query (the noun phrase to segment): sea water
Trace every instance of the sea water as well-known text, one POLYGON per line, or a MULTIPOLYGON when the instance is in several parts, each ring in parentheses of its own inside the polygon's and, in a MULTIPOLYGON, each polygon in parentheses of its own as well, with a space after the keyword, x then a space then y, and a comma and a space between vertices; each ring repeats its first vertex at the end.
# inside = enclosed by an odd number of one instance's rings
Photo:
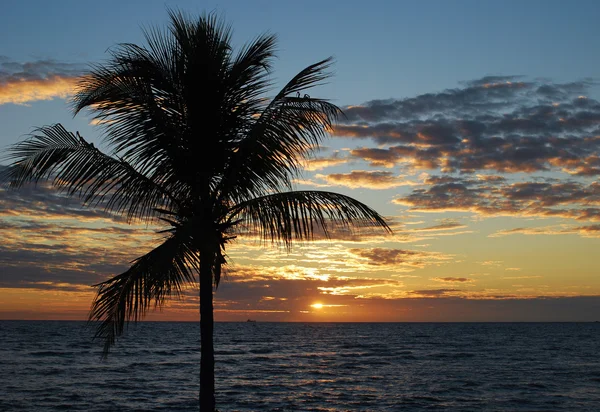
MULTIPOLYGON (((600 411, 600 323, 251 323, 217 323, 215 330, 217 402, 219 411, 419 411, 424 410, 489 411, 600 411)), ((106 361, 101 361, 101 342, 91 340, 94 331, 83 322, 41 321, 0 321, 0 411, 198 411, 199 365, 199 326, 195 323, 143 323, 130 327, 106 361)))

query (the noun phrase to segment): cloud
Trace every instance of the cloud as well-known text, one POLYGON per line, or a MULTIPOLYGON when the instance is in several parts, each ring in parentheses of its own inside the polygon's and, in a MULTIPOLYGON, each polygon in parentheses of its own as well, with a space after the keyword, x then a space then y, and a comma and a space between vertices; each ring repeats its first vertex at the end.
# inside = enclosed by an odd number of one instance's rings
POLYGON ((574 234, 588 238, 600 238, 600 224, 595 224, 591 225, 576 226, 572 225, 560 225, 537 227, 521 227, 510 229, 500 230, 488 236, 490 237, 499 237, 518 234, 527 235, 559 235, 574 234))
MULTIPOLYGON (((67 197, 53 189, 49 182, 41 182, 37 186, 28 185, 18 190, 10 190, 0 185, 0 230, 3 239, 0 245, 1 288, 36 290, 47 290, 74 291, 82 285, 93 285, 124 271, 130 266, 132 260, 146 253, 158 244, 162 235, 156 235, 157 227, 152 226, 129 224, 101 210, 82 207, 77 198, 67 197)), ((340 245, 347 241, 357 245, 368 240, 371 244, 382 241, 388 241, 398 238, 386 236, 382 230, 372 231, 366 228, 359 234, 340 229, 332 232, 330 240, 317 232, 315 244, 299 244, 295 249, 296 256, 269 256, 273 248, 262 249, 265 245, 259 243, 252 246, 252 240, 242 236, 227 252, 233 261, 240 261, 244 264, 260 262, 262 266, 252 272, 263 273, 270 281, 281 280, 331 281, 321 286, 330 288, 328 293, 342 293, 347 290, 374 289, 373 282, 368 278, 374 270, 340 245), (363 280, 342 279, 339 274, 366 273, 367 278, 363 280), (291 262, 281 268, 283 262, 291 262)), ((397 279, 390 281, 379 279, 376 285, 398 285, 397 279)), ((393 228, 398 224, 390 221, 393 228)), ((231 276, 236 280, 236 272, 231 276)))
POLYGON ((76 215, 73 214, 53 223, 44 223, 30 219, 0 219, 0 230, 3 235, 3 241, 0 247, 0 265, 2 272, 0 279, 0 287, 9 288, 23 288, 52 289, 58 287, 62 290, 66 284, 79 285, 90 285, 98 283, 127 269, 133 259, 147 252, 156 241, 156 235, 153 231, 137 227, 115 226, 98 226, 96 222, 76 221, 76 215))
MULTIPOLYGON (((0 185, 0 232, 2 236, 0 247, 0 288, 14 288, 46 290, 75 290, 81 286, 96 284, 127 269, 132 260, 144 254, 157 244, 158 237, 153 226, 128 224, 122 219, 100 210, 82 207, 78 198, 67 197, 52 189, 50 183, 44 182, 37 185, 27 185, 18 190, 9 190, 0 185)), ((0 165, 0 172, 5 168, 0 165)))
POLYGON ((305 166, 304 169, 308 171, 316 171, 331 167, 336 166, 342 165, 348 163, 349 158, 340 154, 340 152, 336 151, 331 156, 327 157, 319 157, 309 160, 305 166))
POLYGON ((402 186, 413 185, 414 183, 405 179, 401 176, 397 176, 393 173, 385 171, 367 171, 355 170, 348 173, 338 173, 326 175, 318 174, 315 176, 318 178, 324 180, 331 185, 339 185, 348 187, 353 189, 357 188, 376 189, 387 189, 402 186))
MULTIPOLYGON (((304 272, 299 268, 283 271, 273 267, 255 266, 239 266, 234 268, 227 282, 222 283, 216 295, 217 313, 241 314, 249 308, 264 311, 264 319, 289 320, 301 320, 300 313, 314 313, 310 305, 319 302, 330 307, 331 311, 323 313, 318 316, 332 316, 331 320, 363 319, 380 320, 427 320, 442 319, 458 321, 467 319, 474 320, 533 320, 532 312, 521 312, 510 308, 546 307, 547 312, 534 312, 548 319, 565 319, 575 313, 571 309, 558 317, 553 305, 563 306, 559 302, 576 304, 584 301, 598 305, 600 301, 597 296, 567 298, 567 294, 547 295, 521 292, 517 295, 496 290, 467 291, 452 287, 444 288, 410 289, 401 282, 383 278, 345 276, 331 276, 326 279, 301 276, 289 276, 290 272, 304 272), (267 315, 268 311, 273 311, 273 315, 267 315), (471 308, 466 312, 461 312, 466 308, 471 308)), ((470 283, 471 279, 449 277, 447 283, 460 284, 470 283)), ((585 318, 589 313, 575 311, 585 318)))
POLYGON ((503 279, 508 280, 512 280, 531 279, 538 279, 543 277, 541 276, 538 275, 534 276, 507 276, 501 278, 503 279))
POLYGON ((497 78, 493 81, 488 77, 468 82, 464 88, 451 89, 438 93, 429 93, 410 98, 402 99, 374 100, 361 105, 346 108, 345 112, 349 121, 375 122, 387 119, 402 119, 409 120, 433 114, 449 113, 458 115, 469 109, 469 112, 484 113, 507 106, 506 100, 516 95, 523 96, 535 85, 531 83, 517 82, 518 76, 506 76, 501 79, 497 78))
POLYGON ((600 102, 585 96, 596 83, 587 80, 562 84, 534 81, 525 81, 515 76, 484 78, 465 83, 459 88, 402 99, 377 100, 346 108, 347 120, 335 128, 335 135, 342 138, 365 139, 370 138, 383 147, 374 148, 368 147, 356 148, 350 151, 351 157, 368 162, 375 167, 390 167, 399 164, 418 169, 434 170, 439 169, 446 173, 458 172, 471 173, 486 171, 501 173, 530 173, 542 171, 560 171, 576 176, 600 176, 600 102))
POLYGON ((0 56, 0 105, 9 103, 16 104, 26 104, 34 101, 49 100, 56 98, 66 98, 72 94, 78 80, 84 69, 81 64, 60 62, 51 59, 45 60, 38 60, 24 63, 12 61, 4 56, 0 56))
POLYGON ((430 289, 426 290, 418 290, 410 291, 409 294, 412 295, 416 295, 420 297, 438 297, 445 296, 451 294, 455 292, 460 292, 460 290, 458 289, 430 289))
POLYGON ((351 248, 349 252, 365 260, 369 265, 376 266, 401 267, 407 267, 411 269, 424 267, 427 265, 443 263, 452 259, 453 256, 435 252, 420 251, 388 248, 373 248, 367 249, 351 248))
POLYGON ((445 277, 441 278, 437 277, 439 278, 434 278, 432 279, 437 281, 444 282, 461 282, 459 283, 467 282, 471 282, 474 280, 473 279, 462 277, 445 277))
MULTIPOLYGON (((81 202, 77 197, 69 197, 61 193, 52 186, 51 182, 44 181, 37 184, 29 184, 17 190, 8 189, 6 185, 0 185, 0 218, 19 217, 23 219, 29 217, 34 218, 38 220, 43 218, 47 220, 63 219, 66 216, 73 215, 77 220, 98 221, 105 220, 123 222, 124 219, 106 212, 102 208, 102 204, 95 208, 82 207, 81 202)), ((7 168, 0 165, 0 174, 7 168)))
MULTIPOLYGON (((346 227, 339 225, 329 225, 328 230, 328 236, 326 236, 321 227, 317 224, 313 229, 313 236, 309 243, 314 244, 331 244, 332 242, 357 243, 405 242, 414 240, 409 233, 401 231, 401 223, 390 217, 385 217, 386 222, 393 232, 391 234, 382 230, 381 228, 367 225, 363 226, 356 224, 350 227, 346 227)), ((260 237, 253 227, 239 226, 237 229, 238 240, 245 241, 248 247, 261 247, 273 245, 268 238, 266 241, 260 237)), ((307 242, 297 241, 296 245, 301 245, 307 242)), ((275 242, 276 247, 282 245, 275 242)))
POLYGON ((294 266, 276 267, 249 265, 237 265, 228 271, 227 281, 220 286, 218 296, 227 302, 227 307, 243 308, 249 305, 254 307, 258 302, 263 309, 266 305, 273 309, 281 309, 285 307, 289 310, 298 310, 298 301, 311 303, 325 296, 336 299, 342 296, 348 296, 352 299, 368 291, 374 295, 380 295, 404 286, 401 281, 382 278, 328 275, 329 276, 315 276, 311 269, 294 266))
POLYGON ((505 262, 501 261, 487 260, 488 261, 478 262, 479 263, 484 266, 491 266, 496 267, 500 266, 505 262))
POLYGON ((432 176, 424 181, 426 188, 414 189, 410 194, 392 200, 397 204, 408 206, 414 211, 431 212, 444 212, 448 211, 469 212, 485 216, 523 216, 556 217, 596 221, 600 220, 600 184, 594 182, 589 184, 573 181, 556 182, 550 179, 544 179, 537 181, 510 183, 500 180, 492 181, 449 176, 432 176))
POLYGON ((465 228, 467 226, 454 219, 443 219, 441 223, 431 226, 420 228, 411 229, 414 231, 425 232, 429 232, 448 231, 461 228, 465 228))

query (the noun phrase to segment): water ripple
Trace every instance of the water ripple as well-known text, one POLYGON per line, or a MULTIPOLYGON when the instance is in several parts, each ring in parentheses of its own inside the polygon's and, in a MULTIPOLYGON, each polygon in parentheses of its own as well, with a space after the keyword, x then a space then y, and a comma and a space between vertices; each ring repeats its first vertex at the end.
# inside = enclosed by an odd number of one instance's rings
MULTIPOLYGON (((600 359, 600 324, 306 324, 218 323, 216 327, 217 402, 221 411, 394 411, 402 409, 419 411, 438 410, 490 411, 549 410, 555 411, 596 410, 600 402, 600 359)), ((4 394, 0 397, 0 411, 137 411, 196 411, 199 375, 199 326, 192 323, 144 323, 130 329, 106 362, 100 362, 100 343, 91 341, 92 331, 79 322, 46 322, 0 321, 0 386, 4 394)))

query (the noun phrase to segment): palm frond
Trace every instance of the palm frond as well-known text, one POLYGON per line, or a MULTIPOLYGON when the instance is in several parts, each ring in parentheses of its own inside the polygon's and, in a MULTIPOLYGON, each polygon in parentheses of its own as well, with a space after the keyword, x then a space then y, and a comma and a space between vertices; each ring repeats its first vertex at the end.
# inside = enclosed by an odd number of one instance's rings
POLYGON ((294 191, 272 194, 241 203, 231 209, 231 220, 240 219, 240 225, 249 229, 266 241, 276 242, 283 242, 288 249, 294 241, 300 241, 311 240, 317 230, 322 231, 325 236, 329 237, 332 231, 340 228, 350 230, 354 228, 369 227, 380 228, 388 232, 392 232, 384 218, 368 206, 350 197, 336 193, 320 191, 294 191))
POLYGON ((272 105, 276 106, 279 99, 295 93, 301 93, 304 91, 323 84, 325 80, 331 77, 331 73, 327 71, 332 67, 334 61, 332 57, 322 60, 307 67, 301 71, 296 75, 285 85, 274 99, 272 105))
POLYGON ((89 322, 101 322, 98 326, 95 337, 104 340, 104 356, 106 356, 117 337, 121 335, 127 322, 140 320, 150 308, 162 307, 166 299, 173 295, 180 296, 184 284, 194 282, 194 273, 197 269, 197 256, 182 237, 174 234, 162 244, 147 254, 135 260, 130 268, 125 272, 97 285, 98 291, 89 315, 89 322))
POLYGON ((102 203, 106 210, 120 214, 125 214, 129 219, 152 216, 154 208, 161 207, 167 208, 177 205, 177 201, 171 192, 157 182, 137 171, 125 161, 106 155, 78 134, 70 133, 60 124, 40 128, 26 140, 11 147, 7 156, 12 162, 4 178, 10 182, 11 187, 18 188, 29 182, 37 182, 42 179, 53 179, 54 185, 69 195, 78 195, 85 204, 96 205, 102 203))
POLYGON ((77 91, 72 100, 75 115, 87 106, 93 109, 94 117, 105 131, 107 144, 112 150, 142 173, 147 174, 167 165, 172 169, 177 160, 181 160, 181 152, 177 140, 181 138, 182 105, 178 100, 177 86, 168 70, 156 61, 164 56, 155 56, 149 51, 136 45, 124 44, 112 52, 113 58, 109 64, 96 66, 78 83, 77 91))
POLYGON ((276 35, 263 34, 242 48, 232 62, 227 78, 228 88, 228 95, 236 97, 233 100, 237 103, 248 101, 258 98, 262 102, 262 95, 266 88, 271 84, 266 77, 270 72, 275 53, 276 35))
POLYGON ((120 157, 145 174, 160 175, 161 180, 175 184, 175 180, 187 186, 186 192, 199 192, 198 187, 205 188, 218 174, 219 163, 225 158, 226 141, 237 139, 236 132, 230 132, 241 128, 238 119, 248 117, 241 108, 247 106, 246 112, 256 111, 250 103, 263 89, 267 82, 255 69, 253 65, 268 66, 267 60, 272 51, 274 40, 267 36, 260 37, 232 62, 231 31, 215 14, 204 15, 197 21, 178 11, 169 11, 172 26, 166 31, 151 29, 145 31, 147 48, 131 44, 121 44, 111 50, 112 58, 108 63, 94 67, 90 74, 83 78, 73 99, 73 108, 76 113, 87 107, 93 110, 96 119, 100 120, 106 133, 106 142, 120 157))
POLYGON ((326 70, 331 66, 331 59, 326 59, 306 68, 293 78, 261 112, 244 137, 237 146, 226 171, 220 187, 223 197, 228 197, 236 203, 275 190, 279 190, 283 187, 291 188, 291 179, 299 173, 303 161, 318 149, 320 143, 327 135, 342 112, 340 108, 324 99, 314 98, 300 92, 319 84, 330 75, 326 70))

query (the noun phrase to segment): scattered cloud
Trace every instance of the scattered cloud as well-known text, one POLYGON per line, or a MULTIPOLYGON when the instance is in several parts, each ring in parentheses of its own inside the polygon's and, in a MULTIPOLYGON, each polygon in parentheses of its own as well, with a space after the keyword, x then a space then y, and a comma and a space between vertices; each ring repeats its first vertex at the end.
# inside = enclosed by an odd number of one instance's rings
POLYGON ((353 189, 357 188, 376 189, 388 189, 401 186, 406 186, 416 184, 411 181, 404 179, 403 176, 396 176, 394 173, 386 171, 371 171, 355 170, 348 173, 338 173, 326 175, 318 174, 314 177, 326 181, 328 185, 334 185, 345 186, 353 189))
POLYGON ((304 168, 307 171, 316 171, 335 166, 346 164, 349 160, 348 156, 344 155, 340 151, 335 151, 331 156, 327 157, 317 157, 308 161, 304 168))
POLYGON ((595 84, 588 80, 563 84, 519 80, 513 76, 505 76, 490 82, 489 77, 465 83, 459 88, 402 99, 376 100, 346 108, 347 120, 335 128, 335 135, 344 138, 371 139, 383 147, 374 148, 366 147, 354 149, 349 153, 352 157, 366 161, 375 167, 391 167, 397 164, 404 164, 416 169, 440 169, 445 173, 459 172, 470 173, 485 171, 500 173, 534 172, 556 170, 579 176, 595 176, 600 174, 600 102, 590 98, 583 98, 595 84))
POLYGON ((498 267, 502 265, 505 262, 501 261, 487 260, 488 261, 478 262, 479 263, 484 266, 498 267))
POLYGON ((500 230, 488 236, 490 237, 499 237, 518 234, 527 235, 558 235, 575 234, 582 237, 593 238, 600 238, 600 224, 594 224, 592 225, 575 226, 573 225, 560 225, 537 227, 521 227, 510 229, 500 230))
POLYGON ((388 248, 375 248, 367 249, 351 248, 349 252, 365 260, 368 265, 376 266, 399 267, 408 267, 409 269, 420 268, 433 264, 440 264, 451 260, 454 256, 435 252, 409 250, 388 248))
MULTIPOLYGON (((228 251, 233 260, 217 293, 216 316, 271 316, 275 320, 300 320, 315 309, 310 306, 318 301, 342 319, 349 314, 375 320, 375 312, 389 320, 452 320, 467 312, 472 320, 500 319, 543 319, 532 314, 547 313, 550 320, 575 319, 571 307, 585 308, 584 314, 598 313, 598 297, 575 297, 581 290, 552 292, 535 282, 543 276, 503 276, 501 280, 525 280, 505 289, 485 289, 485 279, 465 271, 466 276, 445 276, 436 266, 458 262, 452 254, 398 248, 398 243, 466 233, 466 219, 429 220, 420 212, 466 212, 485 217, 508 216, 577 219, 577 224, 506 228, 488 236, 575 234, 584 237, 600 238, 600 197, 600 103, 587 96, 594 83, 588 80, 562 84, 534 82, 518 76, 488 76, 446 91, 402 99, 379 100, 346 108, 347 120, 335 128, 336 137, 352 140, 362 147, 343 149, 308 161, 305 171, 315 172, 334 167, 367 163, 375 169, 313 174, 310 180, 296 182, 319 187, 342 186, 350 188, 387 189, 400 188, 393 202, 410 208, 412 222, 393 221, 394 236, 337 229, 328 240, 318 232, 313 246, 283 257, 270 252, 256 253, 262 242, 252 245, 254 233, 244 233, 228 251), (441 283, 422 284, 423 278, 441 283), (369 138, 377 147, 362 144, 369 138)), ((101 210, 81 208, 77 199, 66 198, 42 184, 16 192, 0 189, 0 231, 4 239, 0 249, 0 293, 11 290, 84 296, 89 306, 90 285, 127 268, 131 261, 156 243, 154 229, 129 225, 101 210)), ((20 64, 0 56, 0 104, 26 104, 33 101, 68 97, 83 68, 50 60, 20 64)), ((171 310, 197 312, 197 290, 185 291, 185 302, 172 304, 171 310)), ((498 261, 475 262, 501 270, 507 275, 520 275, 520 269, 498 261)), ((434 242, 412 247, 430 247, 434 242)))
POLYGON ((455 292, 460 292, 460 290, 458 289, 429 289, 425 290, 418 290, 410 291, 409 294, 414 296, 416 295, 420 297, 437 297, 446 296, 454 293, 455 292))
POLYGON ((54 189, 46 182, 36 185, 28 185, 18 190, 10 190, 0 186, 0 232, 3 238, 0 247, 0 288, 11 288, 57 290, 73 290, 81 285, 92 285, 100 282, 127 269, 132 260, 145 253, 158 243, 154 227, 144 225, 128 224, 123 220, 101 210, 82 207, 78 199, 66 197, 54 189))
POLYGON ((534 276, 506 276, 501 278, 507 280, 511 280, 532 279, 538 279, 543 277, 541 276, 538 275, 534 276))
POLYGON ((438 281, 441 282, 458 282, 462 283, 465 282, 471 282, 474 280, 469 278, 463 277, 445 277, 441 278, 437 277, 439 278, 433 278, 432 280, 438 281))
POLYGON ((394 199, 393 203, 409 206, 411 210, 425 212, 470 212, 485 216, 526 216, 570 218, 580 220, 600 221, 600 184, 594 182, 589 184, 573 181, 556 182, 551 179, 543 179, 539 181, 508 183, 500 180, 493 182, 462 177, 444 176, 433 176, 425 180, 425 188, 414 189, 409 195, 394 199))
POLYGON ((21 62, 12 61, 5 56, 0 56, 0 105, 9 103, 16 104, 26 104, 34 101, 49 100, 56 98, 65 98, 72 94, 78 80, 82 73, 84 68, 81 64, 60 62, 52 59, 21 62))
POLYGON ((441 223, 431 226, 420 228, 416 228, 411 230, 418 231, 430 232, 447 231, 457 229, 461 229, 467 226, 454 219, 443 219, 441 223))

